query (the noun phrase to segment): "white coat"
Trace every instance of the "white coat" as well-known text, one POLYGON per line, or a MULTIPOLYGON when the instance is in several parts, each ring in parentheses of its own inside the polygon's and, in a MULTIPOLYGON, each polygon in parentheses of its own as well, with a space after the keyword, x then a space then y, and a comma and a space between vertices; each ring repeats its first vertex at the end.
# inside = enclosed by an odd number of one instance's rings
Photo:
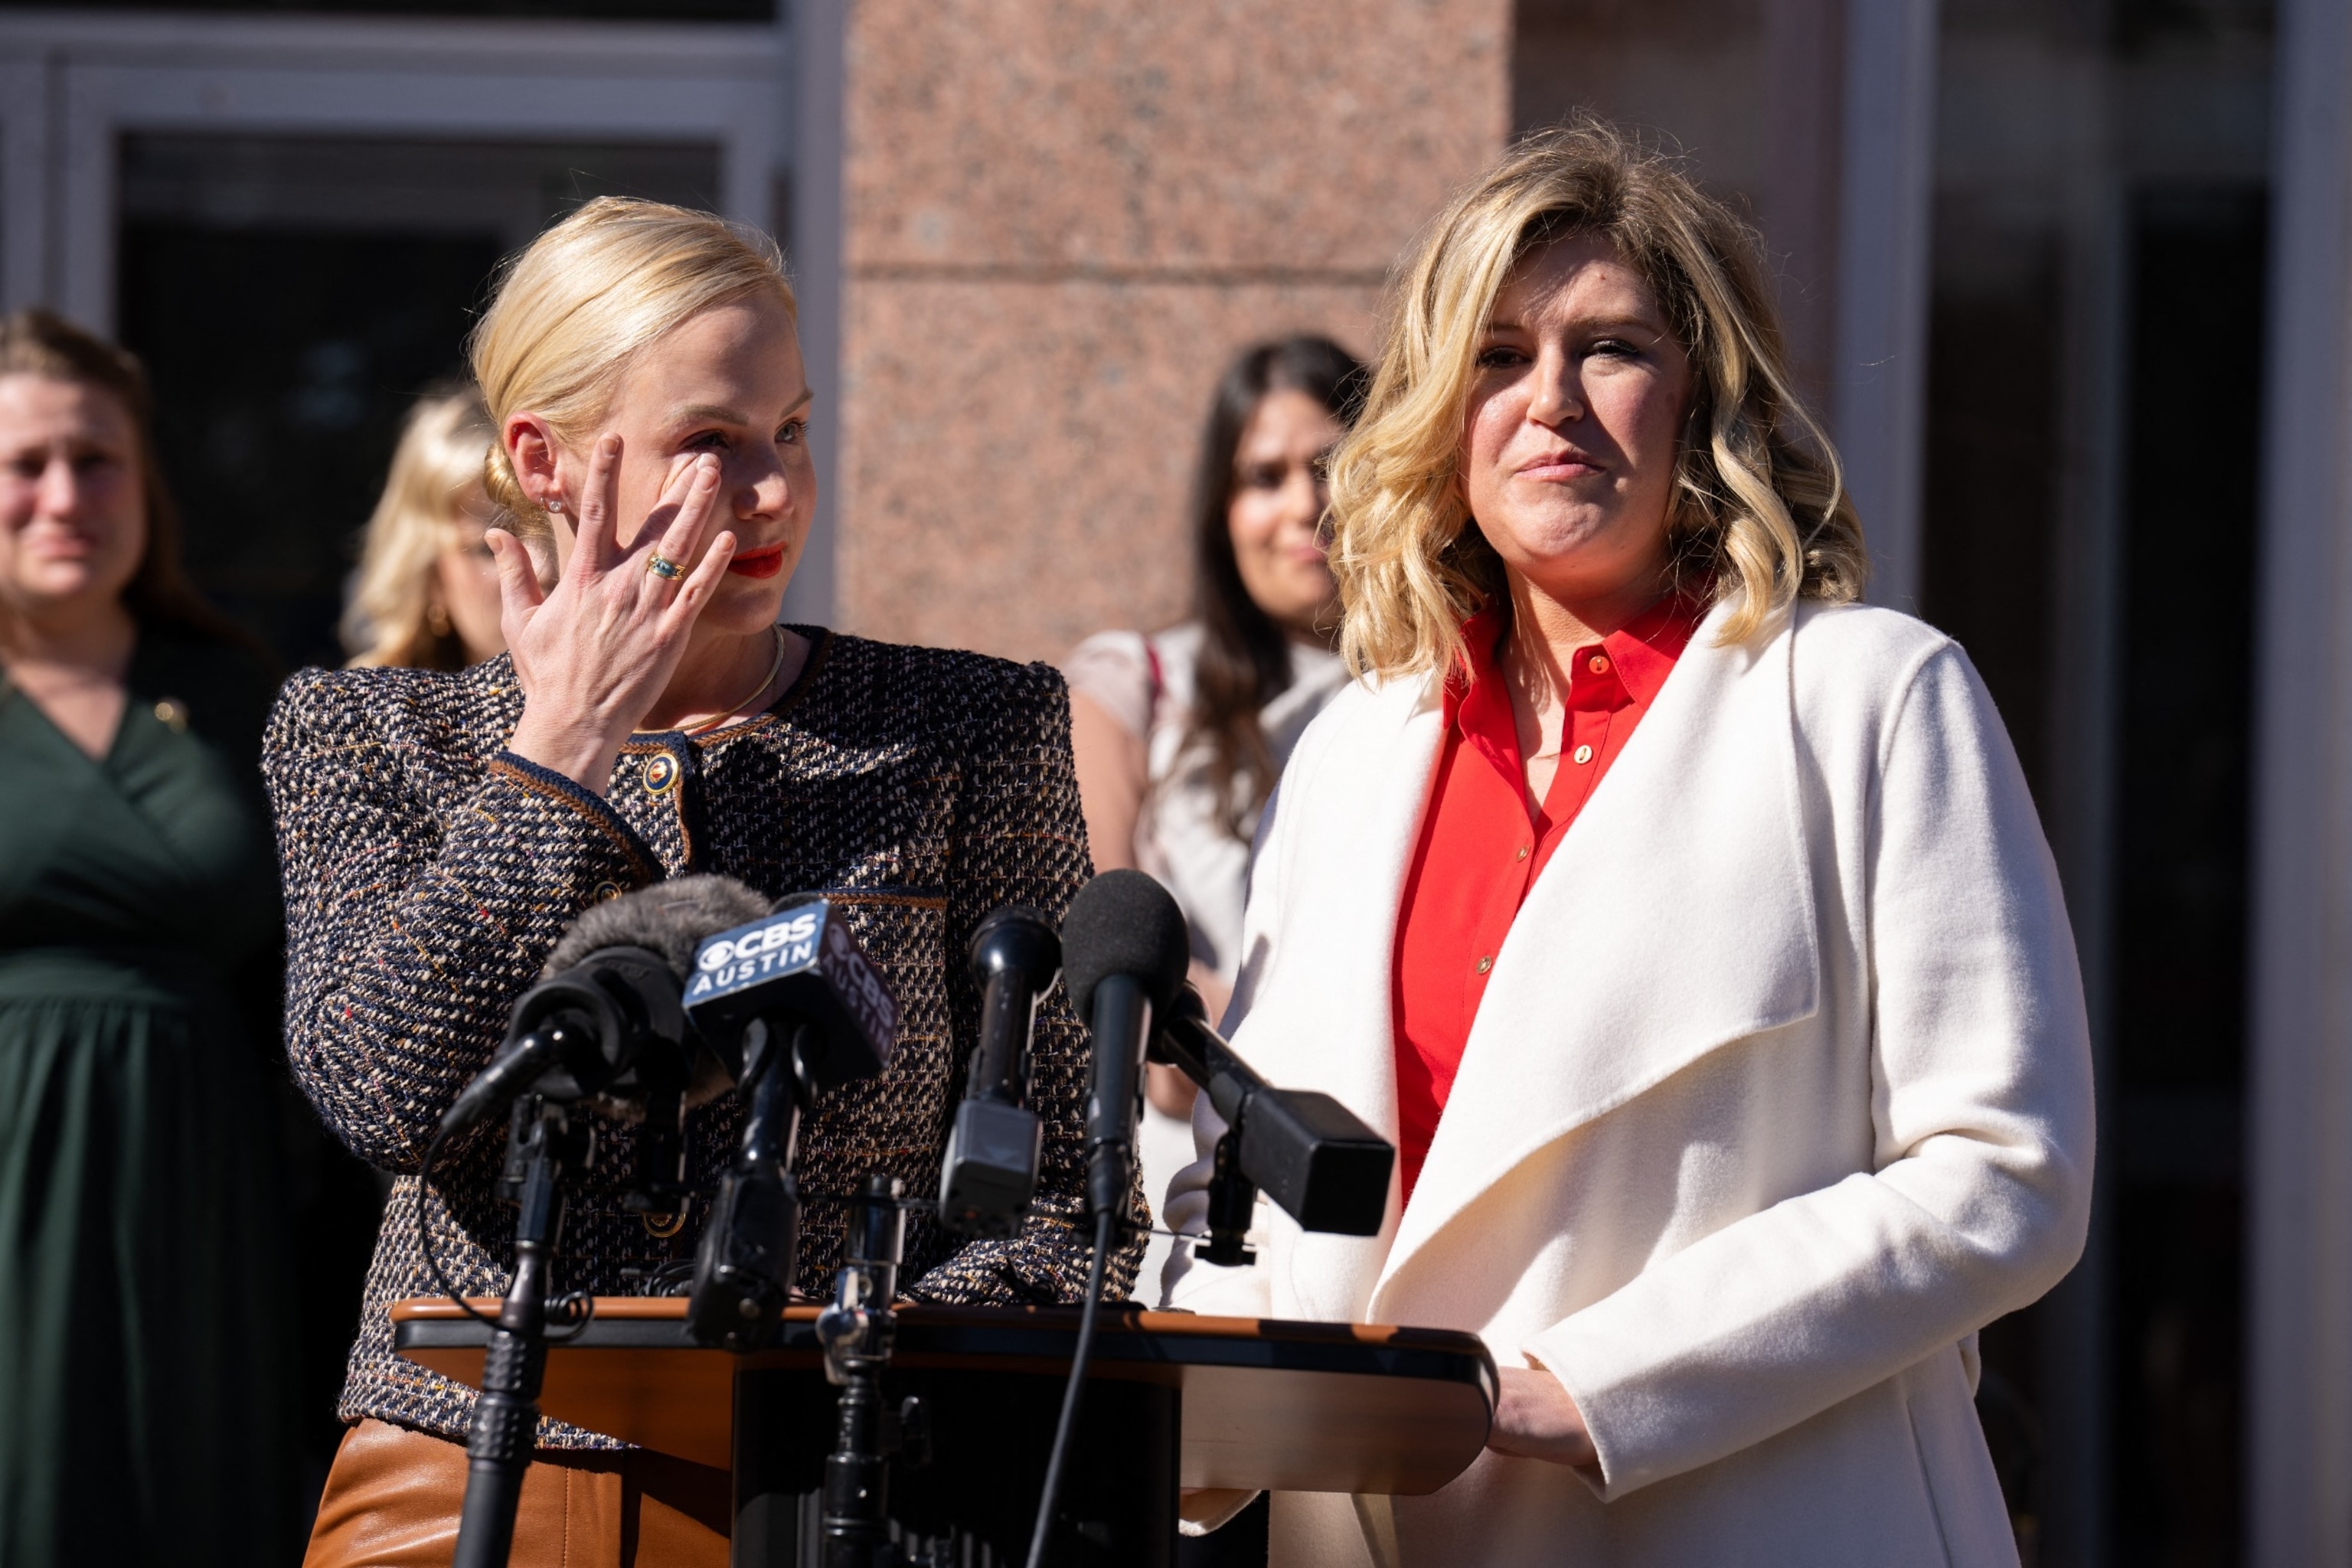
MULTIPOLYGON (((1990 698, 1958 645, 1913 619, 1876 608, 1805 605, 1748 645, 1716 647, 1717 608, 1533 886, 1499 953, 1413 1199, 1371 1239, 1306 1235, 1268 1205, 1254 1267, 1189 1266, 1171 1300, 1200 1311, 1449 1327, 1480 1333, 1500 1363, 1548 1368, 1575 1398, 1597 1446, 1604 1479, 1491 1452, 1427 1499, 1277 1494, 1273 1568, 1359 1565, 2013 1565, 2011 1533, 1973 1405, 1976 1330, 2041 1296, 2072 1267, 2085 1237, 2093 1150, 2091 1066, 2080 981, 2058 881, 2026 785, 1990 698)), ((1397 1131, 1391 978, 1398 911, 1442 737, 1436 683, 1418 679, 1343 692, 1301 741, 1263 829, 1234 1010, 1236 1048, 1272 1082, 1329 1092, 1392 1140, 1397 1131)), ((1171 1190, 1171 1218, 1198 1215, 1206 1167, 1192 1166, 1171 1190)), ((1220 1131, 1202 1100, 1201 1149, 1220 1131)))

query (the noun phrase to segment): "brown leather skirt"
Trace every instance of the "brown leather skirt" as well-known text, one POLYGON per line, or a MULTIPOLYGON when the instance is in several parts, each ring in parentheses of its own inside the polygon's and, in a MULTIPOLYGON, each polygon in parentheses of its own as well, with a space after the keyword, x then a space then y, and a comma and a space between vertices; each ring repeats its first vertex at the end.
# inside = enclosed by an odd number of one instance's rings
MULTIPOLYGON (((528 1470, 520 1498, 510 1563, 522 1568, 727 1568, 731 1497, 729 1472, 646 1451, 541 1450, 528 1470)), ((454 1553, 468 1464, 464 1445, 369 1418, 350 1428, 331 1466, 303 1568, 446 1568, 454 1553)))

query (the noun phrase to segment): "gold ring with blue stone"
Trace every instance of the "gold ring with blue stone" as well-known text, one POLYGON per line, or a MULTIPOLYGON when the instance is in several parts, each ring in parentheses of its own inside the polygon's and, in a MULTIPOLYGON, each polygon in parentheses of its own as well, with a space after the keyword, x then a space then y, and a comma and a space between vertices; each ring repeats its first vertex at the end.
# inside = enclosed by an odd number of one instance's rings
POLYGON ((645 570, 666 580, 674 580, 682 575, 685 570, 682 564, 665 556, 658 552, 649 552, 645 570))

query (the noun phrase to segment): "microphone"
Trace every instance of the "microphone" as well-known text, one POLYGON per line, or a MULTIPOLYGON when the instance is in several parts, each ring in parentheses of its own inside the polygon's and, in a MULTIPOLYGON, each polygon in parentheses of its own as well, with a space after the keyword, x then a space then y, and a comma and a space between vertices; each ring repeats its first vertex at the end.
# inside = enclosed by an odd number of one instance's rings
POLYGON ((679 994, 697 945, 707 936, 758 914, 767 903, 761 896, 730 878, 695 876, 656 884, 592 907, 575 920, 546 960, 540 981, 517 1000, 505 1040, 492 1062, 466 1087, 439 1124, 448 1137, 499 1112, 530 1088, 568 1101, 596 1097, 628 1098, 675 1075, 682 1087, 719 1065, 691 1058, 679 994))
POLYGON ((886 1071, 895 1050, 899 1012, 890 993, 832 906, 820 896, 796 895, 779 901, 771 914, 712 935, 697 949, 683 999, 686 1015, 749 1100, 738 1152, 723 1176, 698 1243, 687 1322, 696 1340, 738 1351, 758 1350, 772 1338, 790 1297, 797 1263, 799 1195, 790 1169, 801 1115, 824 1089, 886 1071))
POLYGON ((1255 1190, 1261 1189, 1307 1231, 1358 1236, 1377 1235, 1383 1221, 1395 1150, 1340 1103, 1325 1093, 1270 1087, 1241 1058, 1210 1024, 1198 992, 1187 984, 1163 1016, 1153 1043, 1153 1056, 1177 1067, 1205 1091, 1228 1130, 1214 1153, 1211 1194, 1209 1262, 1229 1265, 1248 1260, 1239 1239, 1249 1225, 1255 1190))
MULTIPOLYGON (((1395 1149, 1334 1099, 1321 1092, 1276 1089, 1265 1083, 1210 1025, 1199 993, 1183 981, 1184 928, 1181 911, 1158 881, 1136 872, 1114 872, 1096 879, 1078 896, 1081 903, 1099 886, 1118 877, 1118 908, 1104 918, 1125 927, 1126 962, 1147 952, 1173 966, 1170 993, 1151 1012, 1150 1054, 1179 1068, 1205 1091, 1228 1129, 1214 1153, 1210 1194, 1211 1245, 1202 1257, 1226 1266, 1248 1260, 1243 1242, 1260 1188, 1310 1232, 1376 1236, 1383 1220, 1395 1149)), ((1081 946, 1077 902, 1065 929, 1070 986, 1075 999, 1090 973, 1104 968, 1093 945, 1081 946)), ((1102 1072, 1104 1036, 1097 1032, 1097 1072, 1102 1072)))
POLYGON ((982 987, 980 1037, 966 1098, 958 1109, 943 1159, 938 1213, 943 1225, 963 1235, 1002 1237, 1017 1233, 1036 1184, 1042 1131, 1035 1113, 1025 1107, 1030 1044, 1036 1005, 1052 985, 1061 966, 1061 942, 1040 911, 1023 906, 1004 906, 982 920, 970 946, 972 976, 982 987))
POLYGON ((784 1023, 787 1045, 794 1029, 809 1031, 803 1067, 818 1090, 882 1073, 888 1067, 897 1037, 899 1013, 894 997, 825 898, 800 893, 777 900, 769 915, 707 937, 698 946, 683 999, 686 1014, 740 1082, 751 1025, 763 1024, 772 1036, 784 1023))
POLYGON ((1094 1058, 1087 1121, 1087 1198, 1089 1214, 1124 1216, 1133 1178, 1135 1126, 1140 1111, 1142 1062, 1155 1016, 1164 1013, 1184 979, 1189 959, 1189 933, 1172 898, 1152 878, 1138 870, 1116 869, 1095 877, 1076 896, 1061 930, 1066 981, 1074 1006, 1090 1024, 1094 1058))

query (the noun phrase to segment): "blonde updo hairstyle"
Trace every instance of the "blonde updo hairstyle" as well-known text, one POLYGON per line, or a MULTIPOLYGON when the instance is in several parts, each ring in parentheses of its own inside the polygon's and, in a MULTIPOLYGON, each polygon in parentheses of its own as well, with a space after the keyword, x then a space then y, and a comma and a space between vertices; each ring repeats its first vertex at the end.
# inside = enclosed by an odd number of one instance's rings
MULTIPOLYGON (((699 311, 766 291, 796 321, 796 301, 778 248, 767 236, 704 213, 643 199, 599 197, 550 228, 501 269, 491 303, 468 342, 469 359, 495 434, 519 411, 544 418, 561 443, 577 451, 590 440, 637 354, 699 311)), ((491 500, 511 516, 514 532, 526 540, 552 537, 546 512, 522 490, 501 438, 494 438, 484 468, 485 486, 491 500)))
POLYGON ((505 524, 501 516, 467 519, 461 510, 470 491, 482 482, 486 459, 496 443, 479 395, 468 385, 427 393, 409 412, 392 461, 385 488, 366 527, 361 566, 340 630, 352 666, 458 669, 466 663, 466 651, 437 596, 436 563, 445 552, 467 543, 463 530, 484 523, 505 524))
POLYGON ((1759 237, 1666 158, 1587 118, 1525 139, 1458 195, 1428 228, 1391 289, 1366 411, 1331 458, 1332 563, 1343 603, 1342 647, 1353 670, 1386 678, 1454 667, 1464 620, 1504 597, 1504 563, 1467 513, 1459 466, 1476 355, 1497 296, 1525 258, 1559 239, 1605 239, 1644 281, 1691 361, 1692 389, 1668 521, 1675 586, 1734 604, 1720 634, 1725 644, 1751 638, 1799 596, 1837 603, 1857 598, 1868 573, 1862 532, 1831 444, 1792 390, 1759 237))

